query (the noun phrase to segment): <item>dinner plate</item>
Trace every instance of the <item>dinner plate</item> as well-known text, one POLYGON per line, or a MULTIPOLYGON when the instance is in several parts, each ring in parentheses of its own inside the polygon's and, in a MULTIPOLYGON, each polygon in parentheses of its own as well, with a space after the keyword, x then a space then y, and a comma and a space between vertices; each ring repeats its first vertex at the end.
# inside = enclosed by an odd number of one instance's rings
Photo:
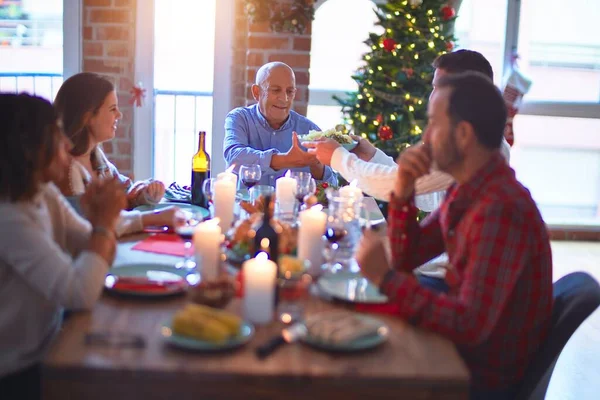
POLYGON ((301 339, 301 342, 320 350, 336 352, 353 352, 367 350, 378 346, 385 342, 389 335, 389 327, 383 322, 375 317, 359 314, 354 317, 368 323, 377 326, 375 332, 366 336, 360 337, 354 340, 347 342, 338 343, 322 340, 321 338, 313 336, 309 333, 301 339))
POLYGON ((188 219, 194 217, 194 214, 200 214, 203 219, 209 217, 210 215, 209 211, 202 207, 190 204, 185 203, 173 202, 163 202, 153 205, 142 205, 134 208, 135 210, 142 211, 149 211, 156 210, 168 207, 173 206, 177 207, 185 213, 188 219))
MULTIPOLYGON (((351 143, 344 143, 340 145, 349 151, 353 150, 358 144, 358 142, 354 140, 353 139, 351 143)), ((298 137, 301 144, 305 142, 310 141, 305 138, 306 135, 300 135, 298 137)))
POLYGON ((415 269, 415 273, 421 274, 422 275, 440 279, 444 279, 446 274, 446 269, 442 263, 435 263, 431 262, 433 263, 428 263, 421 266, 415 269))
POLYGON ((360 274, 347 272, 338 272, 334 273, 327 273, 320 277, 317 283, 318 288, 326 295, 336 299, 354 303, 369 304, 383 304, 388 302, 388 297, 380 293, 378 288, 360 274))
POLYGON ((174 268, 171 264, 145 263, 133 263, 111 268, 107 273, 104 286, 106 290, 115 293, 139 297, 161 297, 184 293, 188 286, 188 281, 193 274, 186 270, 174 268))
POLYGON ((253 325, 246 321, 242 322, 239 334, 222 343, 216 343, 176 334, 172 330, 171 320, 162 324, 161 333, 165 341, 169 344, 179 348, 196 351, 207 351, 209 352, 230 350, 242 346, 250 341, 254 334, 255 330, 253 325))

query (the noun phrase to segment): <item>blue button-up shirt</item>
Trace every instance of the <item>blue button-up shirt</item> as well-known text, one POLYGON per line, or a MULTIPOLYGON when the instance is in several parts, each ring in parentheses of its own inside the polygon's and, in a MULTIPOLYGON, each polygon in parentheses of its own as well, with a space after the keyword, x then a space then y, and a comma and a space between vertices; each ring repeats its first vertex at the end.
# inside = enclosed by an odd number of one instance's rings
MULTIPOLYGON (((250 106, 237 108, 231 111, 225 120, 224 157, 228 167, 234 163, 236 172, 241 165, 260 164, 262 172, 260 183, 274 185, 274 179, 284 175, 287 169, 276 171, 270 167, 272 155, 286 152, 292 147, 292 131, 300 135, 307 134, 309 130, 321 130, 318 126, 305 117, 291 110, 290 115, 286 122, 278 129, 272 128, 259 110, 258 103, 250 106)), ((324 172, 323 180, 337 186, 337 177, 330 167, 326 166, 324 172)), ((294 171, 310 171, 310 167, 290 168, 294 171)))

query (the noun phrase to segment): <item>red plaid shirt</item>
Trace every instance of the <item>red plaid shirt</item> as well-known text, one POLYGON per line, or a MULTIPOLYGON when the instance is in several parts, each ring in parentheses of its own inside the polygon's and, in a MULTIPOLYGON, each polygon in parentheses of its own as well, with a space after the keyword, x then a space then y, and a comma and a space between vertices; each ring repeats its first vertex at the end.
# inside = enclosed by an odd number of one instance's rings
POLYGON ((442 206, 419 225, 416 221, 417 210, 412 203, 402 203, 392 198, 389 210, 389 234, 396 273, 389 275, 382 285, 382 290, 398 308, 398 314, 414 324, 439 333, 453 341, 470 369, 473 386, 483 388, 502 388, 519 382, 529 361, 546 335, 550 321, 552 305, 552 268, 550 244, 544 222, 528 190, 516 180, 514 172, 500 156, 494 158, 467 183, 451 187, 442 206), (445 251, 448 252, 450 268, 447 277, 452 289, 448 295, 436 293, 419 285, 410 271, 445 251))

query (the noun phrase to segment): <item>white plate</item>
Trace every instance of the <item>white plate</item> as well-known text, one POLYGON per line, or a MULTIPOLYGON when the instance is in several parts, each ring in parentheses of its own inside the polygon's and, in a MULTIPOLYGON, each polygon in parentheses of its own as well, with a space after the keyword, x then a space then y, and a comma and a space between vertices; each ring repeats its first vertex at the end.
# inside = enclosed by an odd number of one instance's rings
MULTIPOLYGON (((371 334, 357 338, 348 342, 337 343, 329 341, 325 341, 318 337, 312 336, 309 332, 301 341, 306 344, 321 350, 335 352, 352 352, 361 351, 379 346, 386 341, 389 335, 389 327, 383 322, 375 317, 359 314, 355 314, 354 318, 357 318, 378 328, 371 334)), ((336 314, 337 311, 313 315, 308 318, 326 318, 330 315, 336 314)))
POLYGON ((440 279, 444 279, 446 274, 446 270, 443 265, 445 264, 432 262, 432 263, 425 264, 415 269, 415 273, 430 277, 438 278, 440 279))
POLYGON ((319 278, 317 285, 324 294, 340 300, 356 303, 373 304, 383 304, 388 302, 388 297, 380 293, 378 288, 359 274, 353 273, 339 272, 337 273, 327 273, 319 278))
POLYGON ((210 216, 210 214, 208 210, 202 207, 190 204, 174 202, 163 202, 153 205, 142 205, 134 208, 135 210, 142 211, 149 211, 156 210, 164 208, 171 206, 178 207, 185 215, 187 219, 195 217, 194 213, 201 214, 202 218, 206 218, 210 216))
POLYGON ((131 263, 111 268, 107 273, 105 280, 105 289, 112 292, 130 296, 143 297, 161 297, 184 293, 188 285, 175 285, 171 288, 167 288, 163 290, 158 290, 144 289, 143 286, 138 289, 121 289, 113 286, 119 277, 128 278, 146 278, 159 281, 175 281, 183 279, 189 284, 194 274, 190 274, 187 270, 174 268, 171 264, 145 263, 131 263))

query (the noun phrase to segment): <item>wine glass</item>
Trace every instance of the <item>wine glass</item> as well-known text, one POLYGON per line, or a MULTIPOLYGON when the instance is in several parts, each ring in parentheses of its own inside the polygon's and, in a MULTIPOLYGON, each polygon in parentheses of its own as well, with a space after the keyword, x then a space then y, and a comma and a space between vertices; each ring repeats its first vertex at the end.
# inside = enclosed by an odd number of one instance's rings
POLYGON ((197 224, 202 220, 201 214, 194 214, 192 218, 187 219, 186 224, 176 227, 175 230, 178 236, 184 240, 184 253, 183 260, 179 261, 175 266, 175 268, 186 269, 191 271, 196 268, 196 263, 193 256, 194 255, 192 243, 194 229, 197 224))
POLYGON ((310 172, 300 171, 291 171, 291 177, 295 179, 297 183, 296 198, 299 203, 299 207, 301 207, 305 196, 310 194, 314 194, 316 190, 316 182, 313 178, 310 172))
POLYGON ((251 165, 243 165, 240 167, 239 174, 243 184, 249 189, 256 185, 260 181, 262 173, 260 165, 255 164, 251 165))
POLYGON ((210 212, 212 203, 213 203, 214 187, 215 181, 216 183, 216 178, 208 178, 210 179, 205 179, 202 185, 202 193, 203 193, 206 200, 206 204, 211 216, 212 216, 212 212, 210 212))

